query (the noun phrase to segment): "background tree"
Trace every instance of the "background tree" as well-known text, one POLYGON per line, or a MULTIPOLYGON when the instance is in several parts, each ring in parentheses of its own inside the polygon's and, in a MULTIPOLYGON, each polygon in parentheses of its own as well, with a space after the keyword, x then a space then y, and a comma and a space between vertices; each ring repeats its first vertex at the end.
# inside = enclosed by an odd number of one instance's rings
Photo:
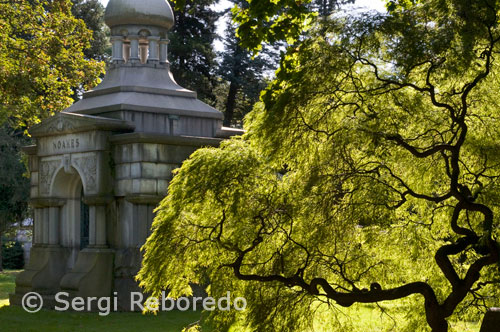
MULTIPOLYGON (((145 245, 145 256, 139 279, 146 290, 156 293, 169 288, 171 297, 190 293, 189 282, 198 282, 204 273, 210 275, 210 295, 221 298, 230 289, 233 296, 245 296, 249 305, 247 311, 211 312, 212 323, 222 331, 236 321, 254 331, 302 331, 311 329, 317 320, 326 320, 330 330, 346 328, 336 314, 335 305, 348 308, 355 304, 392 301, 405 306, 406 320, 397 322, 399 331, 448 331, 450 320, 477 317, 484 308, 500 305, 499 186, 500 178, 498 96, 499 67, 495 60, 500 40, 499 17, 500 3, 488 1, 389 1, 387 16, 370 14, 316 21, 322 23, 288 51, 273 82, 262 96, 262 102, 246 119, 246 135, 223 143, 221 147, 197 150, 175 175, 154 222, 154 232, 145 245)), ((263 40, 287 38, 294 41, 312 15, 298 1, 255 1, 241 11, 239 34, 245 44, 257 48, 263 40), (262 21, 284 28, 260 29, 262 21)))
POLYGON ((92 38, 90 41, 90 47, 84 50, 84 54, 87 59, 93 59, 99 61, 107 61, 110 57, 110 45, 108 38, 109 29, 104 22, 104 15, 105 9, 99 0, 72 0, 73 5, 72 8, 72 13, 75 18, 83 20, 88 28, 92 31, 92 38))
POLYGON ((90 46, 91 33, 85 26, 83 21, 75 19, 71 13, 71 2, 67 0, 56 0, 52 1, 40 0, 31 1, 11 0, 12 1, 0 1, 0 123, 4 123, 7 119, 14 120, 18 126, 28 126, 72 104, 72 87, 82 84, 87 87, 96 84, 99 76, 105 67, 95 60, 85 58, 83 50, 90 46))
MULTIPOLYGON (((241 42, 236 33, 237 26, 233 22, 228 22, 224 35, 224 51, 218 56, 222 59, 219 64, 219 74, 223 80, 222 85, 227 88, 224 94, 225 98, 224 103, 218 103, 219 109, 224 110, 225 117, 224 122, 224 126, 237 126, 241 127, 243 117, 250 112, 254 105, 259 99, 260 92, 264 89, 267 84, 265 74, 270 77, 272 72, 279 66, 280 50, 287 48, 284 42, 274 41, 273 45, 266 45, 260 49, 258 57, 249 50, 241 46, 241 42)), ((341 5, 354 2, 351 0, 340 1, 336 0, 315 0, 308 4, 309 9, 316 12, 322 17, 326 17, 339 9, 341 5)), ((248 8, 248 2, 239 0, 230 1, 239 8, 248 8)))
POLYGON ((0 240, 13 223, 21 222, 27 215, 29 194, 29 180, 23 176, 25 166, 21 159, 20 146, 29 144, 29 139, 23 136, 23 130, 58 111, 61 111, 72 103, 75 89, 90 87, 98 82, 98 78, 105 70, 102 61, 106 42, 102 23, 103 7, 95 0, 72 2, 64 0, 44 1, 14 1, 0 1, 0 240), (85 20, 94 33, 87 29, 84 22, 74 17, 72 9, 76 16, 85 20))
POLYGON ((337 10, 338 10, 340 6, 351 3, 355 3, 355 0, 312 0, 311 2, 306 5, 312 10, 318 13, 320 16, 325 17, 331 14, 337 10))
POLYGON ((214 89, 216 82, 214 67, 216 69, 216 54, 213 47, 213 43, 216 37, 216 29, 215 24, 219 15, 211 6, 217 1, 213 0, 207 0, 199 1, 187 0, 184 7, 177 6, 174 12, 176 23, 169 34, 170 43, 169 46, 169 56, 171 64, 171 70, 177 82, 184 87, 197 92, 200 99, 212 105, 216 104, 215 103, 214 89))
POLYGON ((28 178, 24 176, 26 172, 21 154, 20 147, 28 142, 20 130, 15 131, 4 125, 0 127, 0 272, 2 268, 2 255, 1 251, 2 245, 2 239, 6 232, 11 228, 13 224, 21 222, 27 215, 27 211, 30 188, 30 182, 28 178))
POLYGON ((265 58, 262 54, 258 57, 252 59, 252 53, 239 45, 239 38, 236 37, 236 28, 232 22, 228 21, 225 32, 224 45, 224 51, 220 53, 221 60, 218 68, 218 73, 228 86, 223 106, 221 108, 224 112, 224 126, 242 126, 242 119, 252 109, 254 104, 258 101, 260 93, 265 87, 265 80, 264 75, 265 71, 271 69, 273 62, 265 58))

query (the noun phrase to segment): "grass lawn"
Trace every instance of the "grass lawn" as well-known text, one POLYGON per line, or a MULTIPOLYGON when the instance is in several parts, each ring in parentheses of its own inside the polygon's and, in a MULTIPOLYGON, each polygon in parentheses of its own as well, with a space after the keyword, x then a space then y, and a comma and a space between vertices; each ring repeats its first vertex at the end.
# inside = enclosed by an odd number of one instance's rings
POLYGON ((28 332, 42 332, 46 331, 55 332, 91 332, 95 331, 118 332, 136 331, 153 332, 157 331, 168 332, 180 332, 185 327, 199 320, 201 313, 189 311, 185 312, 174 311, 161 313, 158 316, 150 315, 145 316, 140 313, 113 313, 106 317, 93 313, 59 312, 44 310, 34 314, 27 313, 20 307, 9 306, 8 294, 14 292, 15 286, 15 277, 21 271, 5 271, 0 273, 0 332, 15 332, 19 331, 28 332))
MULTIPOLYGON (((0 273, 0 332, 42 332, 46 331, 55 332, 78 332, 82 331, 89 332, 97 331, 116 332, 138 331, 145 332, 153 332, 157 331, 168 332, 180 332, 185 327, 199 320, 201 313, 192 311, 182 312, 176 311, 159 313, 157 316, 138 313, 112 313, 108 316, 100 316, 96 313, 59 312, 44 310, 34 314, 27 313, 20 307, 9 306, 8 294, 14 292, 16 275, 21 271, 5 271, 0 273)), ((397 326, 395 329, 388 318, 380 316, 380 311, 374 309, 374 305, 358 305, 348 311, 351 318, 345 317, 347 326, 351 325, 353 331, 376 332, 397 332, 397 326)), ((453 322, 451 331, 468 332, 479 332, 480 324, 476 322, 453 322)), ((326 326, 318 322, 317 332, 334 332, 326 326)), ((393 318, 398 321, 405 321, 404 313, 398 312, 393 318)), ((245 330, 235 325, 227 332, 246 332, 245 330)), ((395 304, 389 304, 386 308, 391 308, 395 304)), ((203 332, 209 331, 205 326, 203 332)))
POLYGON ((180 332, 185 327, 198 320, 200 316, 200 312, 169 312, 161 313, 157 316, 149 315, 145 316, 140 313, 113 313, 103 318, 96 313, 85 313, 59 312, 43 310, 37 313, 33 314, 26 313, 22 308, 18 307, 5 306, 0 309, 0 331, 5 332, 15 332, 19 331, 28 332, 41 332, 45 331, 56 332, 91 332, 104 331, 109 332, 134 331, 155 332, 153 331, 172 332, 180 332))
POLYGON ((13 293, 15 289, 15 279, 17 275, 20 271, 16 271, 11 270, 7 271, 0 272, 0 307, 7 305, 9 305, 8 295, 9 293, 13 293))

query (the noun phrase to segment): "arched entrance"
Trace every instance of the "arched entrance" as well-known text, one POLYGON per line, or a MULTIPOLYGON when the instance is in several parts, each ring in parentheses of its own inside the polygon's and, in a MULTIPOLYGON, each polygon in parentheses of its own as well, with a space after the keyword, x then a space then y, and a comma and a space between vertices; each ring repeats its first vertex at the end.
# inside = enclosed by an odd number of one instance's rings
POLYGON ((67 263, 67 269, 73 268, 79 252, 89 246, 89 206, 84 203, 85 194, 82 179, 77 169, 70 167, 61 167, 56 173, 52 187, 51 196, 65 200, 65 204, 61 207, 60 222, 60 245, 70 250, 69 259, 67 263))

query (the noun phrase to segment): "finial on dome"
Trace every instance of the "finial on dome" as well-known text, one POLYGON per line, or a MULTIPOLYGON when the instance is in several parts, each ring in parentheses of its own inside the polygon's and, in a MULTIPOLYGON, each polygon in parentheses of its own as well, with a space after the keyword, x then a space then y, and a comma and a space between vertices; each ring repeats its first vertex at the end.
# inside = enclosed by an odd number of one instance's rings
POLYGON ((174 24, 174 15, 171 7, 166 0, 110 0, 106 8, 105 15, 105 23, 111 28, 122 25, 145 25, 161 27, 169 30, 174 24))

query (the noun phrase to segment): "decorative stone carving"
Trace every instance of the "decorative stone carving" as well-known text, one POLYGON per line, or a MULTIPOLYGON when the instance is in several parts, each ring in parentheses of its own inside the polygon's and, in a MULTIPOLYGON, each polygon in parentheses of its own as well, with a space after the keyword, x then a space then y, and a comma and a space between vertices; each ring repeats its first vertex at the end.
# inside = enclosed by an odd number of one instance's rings
POLYGON ((91 192, 95 192, 97 189, 97 155, 93 154, 91 155, 76 157, 72 157, 72 163, 82 172, 81 176, 83 177, 83 181, 85 184, 85 190, 87 193, 91 192))
POLYGON ((68 174, 74 174, 74 170, 71 166, 71 155, 69 154, 65 154, 63 157, 63 161, 64 171, 68 174))
POLYGON ((53 123, 47 130, 48 134, 49 133, 61 132, 74 129, 74 123, 71 121, 67 119, 59 118, 58 121, 53 123))
POLYGON ((47 161, 41 161, 40 166, 40 191, 41 193, 46 195, 50 194, 50 185, 51 185, 54 174, 57 169, 61 164, 61 160, 49 160, 47 161))

